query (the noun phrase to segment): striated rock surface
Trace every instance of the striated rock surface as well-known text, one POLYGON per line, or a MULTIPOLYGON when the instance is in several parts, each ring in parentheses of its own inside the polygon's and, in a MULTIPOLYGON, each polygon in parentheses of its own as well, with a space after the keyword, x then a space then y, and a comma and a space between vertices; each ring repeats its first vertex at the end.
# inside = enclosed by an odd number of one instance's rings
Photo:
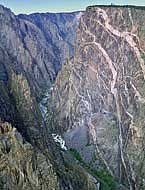
POLYGON ((64 65, 56 80, 52 94, 52 108, 55 113, 52 118, 53 121, 58 123, 57 127, 53 128, 54 131, 59 131, 65 138, 68 147, 77 149, 81 154, 84 159, 98 169, 103 168, 112 176, 116 176, 120 184, 124 185, 124 188, 132 190, 143 190, 145 186, 144 182, 145 178, 144 168, 145 164, 144 154, 145 134, 145 121, 144 117, 145 109, 145 11, 144 7, 123 6, 94 6, 88 8, 81 18, 77 33, 77 37, 75 49, 75 56, 64 65))

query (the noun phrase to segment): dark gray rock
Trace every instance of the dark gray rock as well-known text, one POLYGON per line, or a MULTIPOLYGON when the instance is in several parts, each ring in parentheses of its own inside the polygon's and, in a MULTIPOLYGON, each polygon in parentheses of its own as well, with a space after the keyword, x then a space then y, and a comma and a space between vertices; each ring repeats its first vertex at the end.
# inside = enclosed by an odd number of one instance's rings
POLYGON ((74 54, 74 47, 75 35, 80 13, 78 12, 74 13, 60 14, 56 14, 50 13, 42 14, 22 15, 16 16, 8 9, 1 6, 0 9, 0 23, 1 27, 0 30, 0 34, 1 48, 8 52, 15 61, 13 64, 17 72, 24 72, 32 88, 38 99, 39 99, 45 90, 50 87, 56 77, 57 74, 60 69, 62 64, 64 60, 68 58, 74 54))

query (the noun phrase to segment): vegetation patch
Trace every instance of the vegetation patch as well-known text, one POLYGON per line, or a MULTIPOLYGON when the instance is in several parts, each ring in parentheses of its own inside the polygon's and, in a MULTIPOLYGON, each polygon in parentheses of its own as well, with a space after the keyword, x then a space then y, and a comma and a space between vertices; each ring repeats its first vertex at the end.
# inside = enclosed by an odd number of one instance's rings
MULTIPOLYGON (((80 164, 83 168, 85 168, 88 172, 89 173, 93 176, 101 183, 100 190, 116 190, 117 188, 117 184, 118 184, 116 179, 110 175, 109 176, 108 172, 102 169, 103 170, 96 170, 92 168, 89 164, 84 161, 79 152, 75 149, 72 149, 71 147, 70 152, 73 156, 80 164)), ((94 156, 94 157, 96 161, 96 156, 94 156)))
POLYGON ((89 147, 93 145, 89 143, 88 143, 84 146, 89 147))
POLYGON ((77 160, 82 163, 84 162, 84 161, 79 152, 75 149, 71 148, 70 151, 71 153, 76 159, 77 160))

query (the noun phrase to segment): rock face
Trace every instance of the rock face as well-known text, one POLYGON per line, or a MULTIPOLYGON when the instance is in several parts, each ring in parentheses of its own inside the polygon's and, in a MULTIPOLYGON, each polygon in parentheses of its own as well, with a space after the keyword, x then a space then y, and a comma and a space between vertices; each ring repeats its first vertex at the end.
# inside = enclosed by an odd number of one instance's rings
POLYGON ((45 190, 49 188, 51 190, 58 190, 58 182, 56 174, 53 170, 53 167, 49 160, 39 151, 35 149, 32 145, 24 141, 24 140, 20 134, 16 129, 17 128, 12 128, 10 124, 1 122, 0 125, 0 155, 1 159, 0 164, 0 188, 3 189, 15 190, 20 189, 24 190, 41 189, 45 190))
MULTIPOLYGON (((38 103, 36 99, 39 94, 39 88, 42 87, 40 84, 50 79, 43 75, 41 69, 45 63, 43 62, 50 53, 49 47, 40 29, 34 24, 29 21, 21 20, 17 17, 8 9, 0 5, 0 22, 1 26, 0 31, 0 109, 0 189, 3 190, 30 190, 28 189, 45 190, 94 190, 98 189, 96 185, 96 179, 84 169, 76 163, 76 161, 69 152, 62 150, 60 146, 53 139, 50 129, 51 128, 43 119, 39 109, 38 103), (39 59, 41 57, 40 54, 44 56, 43 61, 39 59), (38 68, 39 72, 36 72, 36 67, 38 68), (39 76, 41 72, 41 77, 39 76)), ((47 62, 49 68, 49 61, 48 63, 47 62)))
POLYGON ((20 72, 24 71, 30 84, 38 98, 40 98, 43 93, 45 89, 50 88, 51 83, 53 82, 57 74, 61 67, 61 65, 65 59, 73 55, 74 49, 75 33, 78 21, 81 13, 80 12, 64 14, 48 14, 50 13, 42 14, 22 15, 16 16, 8 9, 0 5, 0 26, 1 24, 0 35, 1 47, 6 51, 8 51, 12 58, 16 59, 15 69, 20 72))
POLYGON ((145 9, 140 7, 94 6, 88 8, 81 18, 77 33, 77 37, 75 51, 75 56, 64 65, 56 80, 52 94, 53 109, 55 110, 56 115, 53 116, 55 122, 57 121, 59 124, 55 130, 60 131, 64 136, 68 146, 77 149, 86 161, 92 163, 94 152, 96 156, 92 167, 103 168, 113 176, 117 176, 118 180, 122 184, 128 189, 132 190, 145 189, 144 181, 145 177, 144 169, 145 163, 144 159, 145 121, 144 117, 145 111, 145 9))
MULTIPOLYGON (((50 65, 51 63, 53 68, 54 66, 54 76, 55 78, 56 74, 60 68, 62 63, 64 63, 65 60, 74 55, 74 47, 76 32, 77 26, 79 22, 80 16, 84 13, 80 12, 74 12, 72 13, 56 13, 58 14, 50 13, 36 13, 28 15, 18 15, 18 18, 26 20, 36 25, 41 31, 44 36, 48 46, 47 45, 47 49, 49 45, 53 55, 53 57, 57 60, 51 60, 50 65)), ((52 75, 53 77, 53 73, 51 73, 52 75)))

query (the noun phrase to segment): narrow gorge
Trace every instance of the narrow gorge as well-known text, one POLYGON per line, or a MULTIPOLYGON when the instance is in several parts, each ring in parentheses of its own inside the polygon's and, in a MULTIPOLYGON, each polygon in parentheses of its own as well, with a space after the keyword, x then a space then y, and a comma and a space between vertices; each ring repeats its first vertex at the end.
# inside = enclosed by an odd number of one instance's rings
POLYGON ((100 5, 86 7, 86 11, 81 11, 70 13, 35 13, 28 15, 22 14, 16 15, 9 9, 0 4, 0 128, 0 189, 5 190, 108 190, 145 190, 145 184, 145 71, 145 8, 134 6, 108 6, 100 5))

